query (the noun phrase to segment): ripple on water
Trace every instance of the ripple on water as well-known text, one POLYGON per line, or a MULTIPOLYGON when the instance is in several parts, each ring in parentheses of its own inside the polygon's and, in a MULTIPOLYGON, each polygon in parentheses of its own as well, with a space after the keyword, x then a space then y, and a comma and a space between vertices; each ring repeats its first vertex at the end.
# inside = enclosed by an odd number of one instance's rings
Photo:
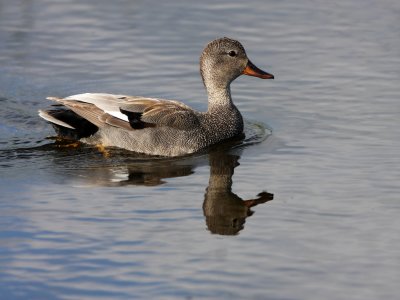
POLYGON ((239 150, 257 143, 261 143, 271 135, 271 130, 262 123, 253 121, 245 121, 244 136, 220 143, 200 152, 180 157, 169 158, 145 155, 131 152, 123 149, 113 148, 107 149, 107 155, 92 146, 80 144, 78 146, 58 141, 48 143, 49 139, 40 140, 35 142, 29 141, 28 137, 14 137, 8 140, 6 149, 0 151, 0 166, 12 170, 8 177, 22 176, 23 171, 30 173, 41 169, 47 174, 55 174, 55 179, 60 178, 64 180, 83 180, 86 184, 100 186, 142 185, 152 186, 165 183, 167 178, 186 176, 193 174, 196 167, 209 165, 209 153, 227 153, 234 149, 239 150))

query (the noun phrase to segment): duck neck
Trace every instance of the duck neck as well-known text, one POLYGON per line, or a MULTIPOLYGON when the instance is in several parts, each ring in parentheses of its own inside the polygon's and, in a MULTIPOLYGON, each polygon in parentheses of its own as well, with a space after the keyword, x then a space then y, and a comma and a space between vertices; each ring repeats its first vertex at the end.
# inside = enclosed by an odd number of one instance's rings
POLYGON ((207 126, 211 131, 210 136, 214 134, 220 140, 223 138, 229 138, 234 136, 243 132, 243 119, 239 111, 232 101, 230 89, 230 85, 228 84, 225 86, 211 86, 207 85, 208 101, 208 109, 206 113, 206 119, 210 121, 207 126))
POLYGON ((211 112, 217 110, 227 110, 231 109, 235 107, 232 101, 230 89, 230 85, 226 85, 228 86, 207 86, 208 100, 208 112, 211 112))

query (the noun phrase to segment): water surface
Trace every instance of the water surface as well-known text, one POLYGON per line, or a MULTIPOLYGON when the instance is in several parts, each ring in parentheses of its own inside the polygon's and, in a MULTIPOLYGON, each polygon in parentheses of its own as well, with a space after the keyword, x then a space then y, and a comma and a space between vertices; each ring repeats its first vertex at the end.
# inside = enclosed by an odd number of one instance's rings
POLYGON ((398 1, 295 1, 171 1, 160 3, 156 1, 32 1, 0 1, 0 299, 333 299, 397 299, 400 268, 399 241, 400 115, 400 46, 398 1), (108 158, 92 147, 61 147, 45 137, 53 135, 52 128, 37 116, 37 110, 50 105, 45 96, 64 96, 84 92, 107 92, 177 99, 200 110, 206 110, 205 92, 198 72, 198 58, 206 42, 221 36, 236 38, 243 43, 251 60, 258 66, 276 76, 273 82, 243 76, 232 84, 233 99, 248 122, 246 139, 183 158, 152 159, 113 149, 108 158))

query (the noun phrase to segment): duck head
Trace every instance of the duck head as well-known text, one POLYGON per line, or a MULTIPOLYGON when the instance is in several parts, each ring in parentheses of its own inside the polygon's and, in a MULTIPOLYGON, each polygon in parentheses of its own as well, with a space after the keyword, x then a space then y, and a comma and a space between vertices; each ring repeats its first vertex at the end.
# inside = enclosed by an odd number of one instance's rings
POLYGON ((205 87, 222 88, 227 88, 231 82, 242 74, 257 77, 264 79, 273 79, 274 76, 256 67, 247 57, 244 47, 238 41, 224 37, 210 42, 204 49, 200 58, 200 70, 205 87))

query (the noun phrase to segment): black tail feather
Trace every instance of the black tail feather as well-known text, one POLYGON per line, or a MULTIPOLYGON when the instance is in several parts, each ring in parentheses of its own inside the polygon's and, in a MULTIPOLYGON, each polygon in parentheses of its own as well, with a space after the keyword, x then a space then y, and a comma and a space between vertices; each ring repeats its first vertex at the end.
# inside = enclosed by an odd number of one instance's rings
POLYGON ((51 123, 57 135, 61 137, 66 139, 77 140, 88 137, 92 135, 98 131, 98 127, 93 124, 75 113, 71 110, 63 109, 56 109, 52 110, 45 111, 49 114, 55 118, 68 124, 75 128, 75 129, 68 128, 57 124, 51 123))

